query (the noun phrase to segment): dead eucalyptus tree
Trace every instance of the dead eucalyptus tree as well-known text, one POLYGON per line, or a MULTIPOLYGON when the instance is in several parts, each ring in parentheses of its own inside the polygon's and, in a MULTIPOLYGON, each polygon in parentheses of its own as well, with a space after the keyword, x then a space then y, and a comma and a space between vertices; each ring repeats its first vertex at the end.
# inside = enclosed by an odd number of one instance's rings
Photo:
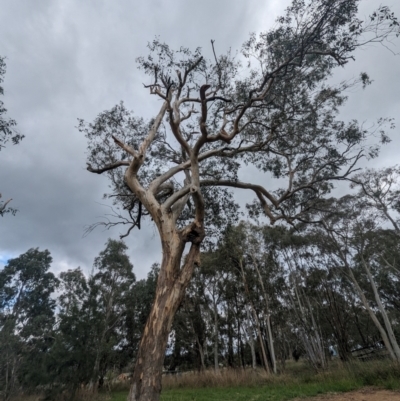
POLYGON ((358 0, 333 0, 301 1, 295 0, 273 30, 252 37, 243 45, 242 54, 250 62, 243 66, 229 52, 210 61, 203 57, 199 48, 192 52, 185 48, 174 51, 167 45, 156 40, 149 44, 150 56, 138 58, 139 67, 152 81, 146 87, 160 103, 154 118, 147 122, 132 115, 122 103, 100 114, 91 125, 80 120, 79 129, 86 134, 88 141, 88 170, 93 173, 109 175, 114 203, 127 212, 116 211, 116 218, 102 223, 108 226, 123 222, 128 225, 127 235, 135 227, 140 228, 142 217, 149 216, 158 228, 163 254, 154 303, 143 333, 136 361, 129 400, 158 400, 161 389, 161 375, 166 345, 173 318, 192 275, 195 264, 199 263, 200 246, 213 227, 218 227, 234 206, 232 188, 254 191, 256 201, 248 207, 252 213, 264 213, 272 224, 280 220, 291 222, 302 218, 318 199, 330 192, 333 180, 345 179, 354 169, 358 160, 370 151, 361 146, 368 133, 355 122, 347 124, 337 119, 338 108, 346 101, 342 91, 353 85, 369 82, 368 76, 332 87, 326 81, 336 67, 343 66, 352 59, 356 48, 372 42, 382 42, 399 32, 398 22, 387 7, 381 6, 365 22, 357 18, 358 0), (238 173, 247 164, 255 166, 261 173, 252 182, 241 182, 238 173), (286 186, 273 192, 272 178, 287 180, 286 186))

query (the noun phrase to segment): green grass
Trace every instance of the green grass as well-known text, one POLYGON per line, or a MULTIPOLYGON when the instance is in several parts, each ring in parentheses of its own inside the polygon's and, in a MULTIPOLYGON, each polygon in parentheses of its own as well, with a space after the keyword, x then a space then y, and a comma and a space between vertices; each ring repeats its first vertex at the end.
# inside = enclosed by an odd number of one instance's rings
MULTIPOLYGON (((330 392, 341 392, 350 391, 361 387, 349 381, 344 381, 333 383, 313 383, 285 385, 274 385, 258 387, 209 388, 200 388, 190 389, 186 388, 172 389, 164 391, 161 396, 161 401, 280 401, 289 400, 298 397, 308 397, 330 392)), ((111 401, 125 401, 128 393, 125 392, 112 393, 111 401)))
MULTIPOLYGON (((238 373, 232 371, 222 375, 220 381, 212 381, 211 377, 206 381, 202 380, 201 376, 193 375, 189 378, 182 377, 173 383, 169 382, 163 391, 161 397, 161 401, 280 401, 317 396, 321 394, 347 392, 367 386, 371 386, 393 390, 400 390, 400 367, 387 361, 368 363, 355 363, 348 365, 339 364, 331 367, 329 371, 317 375, 305 365, 294 365, 286 370, 283 374, 271 378, 260 377, 249 385, 243 385, 243 380, 238 381, 241 385, 232 385, 232 376, 238 373), (208 387, 206 383, 213 383, 208 387)), ((127 390, 111 393, 111 401, 125 401, 127 396, 127 390)))

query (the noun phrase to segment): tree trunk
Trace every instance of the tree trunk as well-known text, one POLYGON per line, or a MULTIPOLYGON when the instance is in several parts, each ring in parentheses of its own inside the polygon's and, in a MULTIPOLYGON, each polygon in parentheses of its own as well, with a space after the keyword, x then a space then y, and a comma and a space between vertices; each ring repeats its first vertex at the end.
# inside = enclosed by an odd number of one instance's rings
POLYGON ((130 392, 128 396, 128 401, 158 401, 160 397, 163 365, 168 338, 174 316, 181 302, 193 272, 194 266, 199 261, 199 244, 192 244, 189 252, 182 267, 180 265, 185 243, 181 239, 178 233, 173 233, 169 242, 162 237, 163 251, 163 257, 158 279, 155 297, 151 311, 146 323, 139 347, 130 392))
POLYGON ((268 361, 267 354, 265 348, 264 341, 262 335, 260 323, 256 312, 253 305, 251 304, 253 315, 254 320, 255 320, 258 337, 260 345, 262 358, 265 369, 268 374, 270 374, 269 362, 268 361))
POLYGON ((277 372, 276 361, 274 344, 270 320, 270 316, 269 313, 266 317, 266 323, 268 335, 268 342, 271 359, 272 366, 273 372, 275 375, 277 372))
POLYGON ((276 366, 276 362, 274 346, 270 321, 269 304, 269 298, 267 294, 261 274, 261 273, 258 267, 258 263, 256 258, 254 254, 252 254, 252 258, 254 266, 257 272, 258 279, 261 287, 264 299, 265 306, 264 319, 265 324, 267 328, 267 336, 272 366, 273 373, 276 374, 277 372, 276 366))
POLYGON ((193 334, 194 333, 197 345, 200 359, 200 370, 204 372, 206 368, 205 363, 205 359, 204 346, 206 345, 206 341, 202 342, 204 343, 202 345, 198 334, 193 330, 193 334))
POLYGON ((258 335, 261 351, 262 358, 265 369, 268 374, 270 374, 269 364, 268 362, 267 355, 265 349, 264 342, 262 336, 260 324, 256 311, 250 297, 250 292, 248 287, 243 265, 242 260, 240 260, 239 263, 241 271, 242 279, 247 297, 250 305, 253 316, 254 321, 256 325, 257 335, 258 335))
POLYGON ((360 298, 365 308, 369 314, 376 327, 380 333, 381 337, 390 356, 393 361, 397 359, 390 341, 385 330, 382 326, 375 314, 369 305, 368 301, 365 296, 354 275, 350 267, 347 268, 347 269, 360 298))
POLYGON ((251 336, 249 339, 249 344, 251 352, 252 362, 252 369, 255 370, 257 366, 256 356, 255 349, 255 342, 253 337, 251 336))
POLYGON ((241 328, 240 321, 241 320, 237 319, 237 352, 239 360, 239 363, 244 370, 245 367, 244 354, 242 338, 241 333, 241 328))
POLYGON ((216 373, 219 373, 218 351, 218 312, 216 303, 214 301, 214 308, 213 306, 214 312, 214 368, 216 373))
POLYGON ((89 391, 97 392, 98 388, 99 380, 100 360, 100 349, 101 345, 99 345, 96 353, 96 357, 93 370, 92 378, 89 384, 89 391))
POLYGON ((251 323, 251 318, 249 309, 248 305, 246 305, 246 309, 247 317, 249 323, 246 327, 246 333, 248 337, 248 343, 250 347, 252 360, 252 369, 256 369, 257 364, 256 360, 255 343, 253 335, 253 333, 250 327, 251 323))
POLYGON ((206 368, 205 363, 205 359, 203 347, 200 342, 197 336, 198 348, 200 357, 201 367, 201 371, 203 371, 204 372, 206 368))
POLYGON ((312 308, 308 298, 307 298, 303 292, 303 296, 308 305, 308 314, 306 311, 306 307, 302 304, 302 300, 296 278, 293 282, 293 289, 297 300, 298 308, 296 307, 296 303, 289 292, 289 295, 294 309, 300 324, 299 336, 302 342, 308 358, 310 362, 317 371, 326 367, 325 355, 321 338, 313 314, 312 308))
POLYGON ((231 306, 230 306, 228 302, 227 321, 227 325, 228 345, 228 366, 232 368, 235 367, 234 356, 233 343, 233 339, 232 320, 231 306))
POLYGON ((397 360, 400 361, 400 348, 395 337, 392 326, 381 299, 373 277, 369 268, 363 257, 362 259, 363 265, 369 279, 371 287, 373 291, 375 299, 382 316, 388 336, 390 341, 397 360))

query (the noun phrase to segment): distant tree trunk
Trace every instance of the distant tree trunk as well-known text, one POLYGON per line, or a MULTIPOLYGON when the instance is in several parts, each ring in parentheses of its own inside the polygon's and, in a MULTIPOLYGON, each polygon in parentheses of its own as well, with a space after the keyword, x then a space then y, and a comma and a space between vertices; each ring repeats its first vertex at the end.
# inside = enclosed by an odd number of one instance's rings
POLYGON ((201 344, 199 336, 195 333, 195 336, 199 354, 200 360, 200 370, 203 371, 206 369, 205 363, 205 359, 204 346, 206 342, 205 340, 203 344, 201 344))
POLYGON ((219 371, 218 352, 218 325, 218 314, 217 305, 215 301, 213 306, 214 314, 214 369, 217 374, 219 371))
MULTIPOLYGON (((203 350, 204 360, 205 362, 208 358, 208 353, 207 342, 207 338, 205 337, 203 341, 202 350, 203 350)), ((205 368, 207 367, 205 366, 204 366, 205 368)))
POLYGON ((246 305, 246 309, 247 317, 249 323, 246 327, 246 332, 248 339, 248 343, 250 347, 252 360, 252 368, 255 369, 257 365, 255 347, 255 343, 252 330, 251 330, 250 326, 251 318, 249 309, 248 305, 246 305))
POLYGON ((241 330, 240 320, 238 318, 237 320, 237 345, 238 343, 237 349, 239 361, 239 365, 240 364, 242 368, 245 368, 244 354, 242 337, 241 330))
POLYGON ((269 300, 259 268, 257 259, 253 253, 252 256, 253 264, 256 270, 258 278, 262 291, 264 299, 265 308, 264 315, 264 319, 267 330, 268 339, 268 343, 270 354, 273 373, 275 374, 277 373, 275 353, 274 345, 271 326, 270 321, 269 304, 269 300))
POLYGON ((205 363, 205 359, 203 347, 199 341, 197 339, 198 343, 198 347, 200 358, 201 366, 201 370, 204 371, 205 371, 206 368, 205 363))
POLYGON ((393 329, 381 299, 373 277, 370 270, 368 265, 362 257, 362 263, 366 272, 371 285, 378 308, 381 313, 388 336, 393 349, 393 351, 397 360, 400 361, 400 349, 393 331, 393 329))
POLYGON ((332 329, 335 338, 337 343, 339 356, 342 361, 349 361, 350 351, 348 343, 348 339, 347 320, 343 310, 343 303, 341 306, 337 301, 337 297, 336 292, 333 291, 329 284, 324 283, 324 289, 326 296, 327 301, 330 312, 327 316, 327 319, 332 329))
MULTIPOLYGON (((207 344, 207 339, 201 326, 201 325, 195 328, 193 320, 191 318, 190 323, 191 321, 190 328, 195 338, 199 355, 200 361, 200 363, 199 370, 203 371, 206 369, 205 362, 205 356, 206 352, 205 352, 207 344)), ((201 308, 199 303, 195 303, 194 308, 195 306, 195 313, 197 313, 201 320, 201 308)))
POLYGON ((355 302, 353 301, 351 306, 352 306, 354 317, 356 327, 362 341, 362 345, 365 347, 366 346, 368 346, 368 342, 366 336, 365 338, 365 333, 361 325, 357 309, 356 308, 355 302))
POLYGON ((239 263, 241 271, 242 278, 245 289, 246 294, 250 305, 253 316, 254 321, 256 325, 257 333, 259 340, 261 351, 262 358, 265 369, 268 374, 270 373, 270 370, 266 352, 265 347, 264 341, 262 337, 261 327, 257 313, 251 301, 249 288, 248 287, 243 265, 242 260, 240 260, 239 263))
POLYGON ((236 316, 237 330, 237 346, 238 362, 244 370, 245 366, 245 362, 243 344, 242 337, 241 320, 239 316, 239 311, 240 309, 238 303, 238 299, 236 291, 234 294, 235 307, 237 312, 235 318, 236 316))
POLYGON ((270 371, 269 364, 266 351, 265 348, 264 340, 262 336, 261 328, 260 324, 259 319, 253 305, 251 305, 252 307, 253 316, 256 326, 259 341, 261 350, 262 362, 263 360, 264 368, 269 375, 270 371))
POLYGON ((371 308, 364 294, 364 293, 355 277, 351 268, 347 265, 347 270, 357 292, 365 308, 369 314, 372 320, 379 332, 386 348, 389 354, 391 359, 395 360, 397 359, 392 347, 391 343, 384 328, 382 326, 374 312, 371 308))
POLYGON ((89 391, 91 391, 96 392, 98 388, 98 384, 100 365, 100 348, 99 346, 96 352, 96 356, 93 371, 92 378, 89 384, 89 391))
POLYGON ((268 335, 268 342, 271 360, 273 372, 275 375, 277 372, 276 361, 274 345, 272 332, 270 320, 270 315, 269 313, 266 317, 266 323, 268 335))
POLYGON ((227 321, 227 325, 228 345, 228 366, 230 367, 234 367, 235 365, 234 358, 233 343, 233 339, 232 318, 232 313, 230 304, 228 302, 227 321))
POLYGON ((321 336, 318 329, 313 313, 311 305, 307 297, 303 293, 303 296, 308 305, 308 313, 306 308, 302 303, 302 301, 296 279, 293 282, 293 288, 297 301, 297 306, 293 298, 290 296, 292 302, 293 308, 296 312, 300 325, 299 336, 308 358, 315 370, 325 369, 326 365, 326 359, 321 336))
POLYGON ((250 351, 251 349, 252 364, 252 368, 253 370, 256 369, 257 365, 256 355, 255 348, 255 342, 253 337, 250 337, 249 341, 250 351))
POLYGON ((158 401, 160 396, 163 365, 168 338, 174 315, 181 302, 192 275, 195 263, 199 261, 199 244, 192 244, 189 252, 182 267, 180 265, 185 243, 180 237, 178 232, 169 236, 173 238, 169 241, 162 237, 163 251, 163 257, 157 284, 155 297, 151 311, 146 323, 140 344, 132 380, 132 384, 127 401, 158 401))

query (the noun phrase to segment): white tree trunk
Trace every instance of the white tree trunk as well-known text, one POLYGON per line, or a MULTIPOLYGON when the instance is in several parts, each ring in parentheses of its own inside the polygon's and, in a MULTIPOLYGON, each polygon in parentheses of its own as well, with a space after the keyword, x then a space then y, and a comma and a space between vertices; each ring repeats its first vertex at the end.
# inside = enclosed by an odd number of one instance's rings
POLYGON ((348 271, 357 292, 365 308, 369 314, 373 322, 377 328, 380 334, 386 348, 392 360, 396 360, 397 359, 390 341, 385 330, 382 326, 375 314, 370 307, 368 301, 365 296, 363 291, 359 285, 350 267, 348 267, 348 271))
POLYGON ((373 291, 376 302, 383 318, 386 330, 395 355, 396 359, 400 361, 400 349, 393 331, 392 326, 389 319, 380 297, 378 290, 375 283, 374 279, 368 266, 363 257, 362 259, 363 265, 369 279, 371 287, 373 291))
POLYGON ((270 353, 272 365, 273 373, 276 374, 277 372, 276 360, 275 353, 273 337, 271 327, 270 321, 270 317, 269 313, 266 317, 266 323, 268 334, 268 342, 270 353))
POLYGON ((218 312, 216 303, 215 301, 213 306, 214 314, 214 369, 216 373, 219 373, 219 369, 218 352, 218 325, 218 312))

